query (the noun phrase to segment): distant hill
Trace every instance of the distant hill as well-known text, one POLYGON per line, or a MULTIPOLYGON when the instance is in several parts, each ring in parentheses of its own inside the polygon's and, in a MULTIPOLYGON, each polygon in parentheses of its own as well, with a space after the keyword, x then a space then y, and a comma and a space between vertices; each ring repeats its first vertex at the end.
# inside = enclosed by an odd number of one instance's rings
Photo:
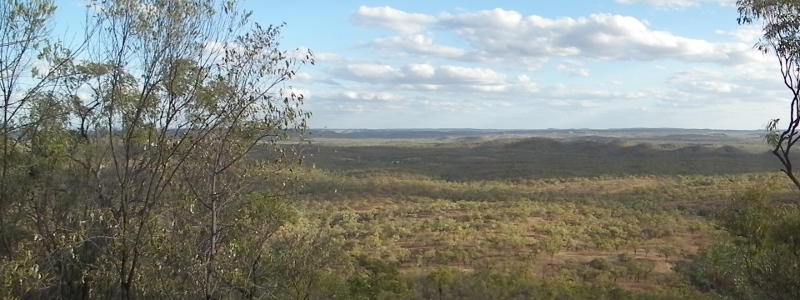
POLYGON ((538 129, 534 130, 494 129, 312 129, 309 138, 314 139, 425 139, 472 141, 498 139, 542 137, 564 140, 590 140, 600 142, 608 142, 617 139, 671 142, 737 143, 741 142, 754 143, 759 143, 764 132, 756 130, 724 130, 702 129, 658 128, 623 128, 621 129, 538 129))
MULTIPOLYGON (((323 169, 348 172, 359 170, 399 171, 425 175, 450 181, 493 180, 504 180, 526 178, 587 177, 606 175, 618 176, 637 175, 706 175, 737 174, 776 171, 780 166, 756 133, 728 132, 723 135, 712 131, 698 131, 691 134, 662 131, 658 134, 640 131, 631 131, 620 133, 615 131, 570 133, 562 131, 547 131, 562 138, 536 136, 521 138, 497 138, 489 139, 470 137, 456 138, 453 132, 448 132, 448 140, 436 140, 418 143, 413 139, 394 142, 378 132, 370 132, 376 136, 381 136, 374 141, 353 139, 353 134, 341 142, 312 142, 313 164, 323 169), (616 135, 636 138, 607 137, 602 135, 616 135)), ((415 137, 425 136, 434 137, 442 132, 429 132, 419 131, 415 137)), ((395 131, 395 136, 404 136, 395 131)))

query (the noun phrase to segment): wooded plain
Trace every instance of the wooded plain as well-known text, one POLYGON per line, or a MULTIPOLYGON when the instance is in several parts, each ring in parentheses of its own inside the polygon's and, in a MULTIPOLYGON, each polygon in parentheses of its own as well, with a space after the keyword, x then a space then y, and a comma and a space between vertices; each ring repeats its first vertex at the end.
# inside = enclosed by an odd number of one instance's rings
MULTIPOLYGON (((476 293, 464 277, 489 272, 553 284, 592 287, 610 291, 618 289, 645 297, 710 297, 719 293, 715 289, 735 289, 722 282, 729 278, 712 278, 714 285, 697 282, 695 259, 721 235, 713 220, 716 212, 750 189, 769 186, 772 199, 789 199, 796 196, 777 171, 779 167, 758 132, 733 131, 729 132, 672 130, 642 130, 501 132, 475 131, 316 131, 305 151, 304 167, 298 174, 304 183, 296 196, 304 212, 323 222, 350 255, 365 255, 394 265, 410 283, 414 277, 428 278, 427 284, 437 285, 430 277, 445 271, 450 281, 426 292, 423 284, 416 287, 418 294, 457 300, 476 293)), ((517 286, 507 292, 509 299, 525 298, 517 286)))

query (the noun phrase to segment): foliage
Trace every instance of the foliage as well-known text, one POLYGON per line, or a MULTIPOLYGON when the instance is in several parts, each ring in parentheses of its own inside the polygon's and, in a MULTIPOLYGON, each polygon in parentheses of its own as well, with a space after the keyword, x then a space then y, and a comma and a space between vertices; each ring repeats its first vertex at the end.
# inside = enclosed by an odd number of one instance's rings
MULTIPOLYGON (((778 166, 769 153, 764 152, 762 143, 754 139, 738 146, 702 144, 689 144, 673 140, 641 144, 595 141, 589 138, 570 141, 541 138, 511 139, 500 139, 467 143, 458 141, 418 140, 395 145, 388 142, 373 144, 354 139, 350 144, 325 141, 315 143, 312 149, 313 161, 318 168, 348 172, 354 176, 370 176, 388 172, 416 174, 449 181, 466 182, 491 180, 496 181, 523 181, 527 179, 561 179, 578 178, 668 175, 710 175, 737 174, 772 171, 778 166)), ((738 140, 731 138, 728 143, 738 140)))
POLYGON ((263 27, 249 20, 251 13, 239 9, 235 1, 198 0, 88 1, 85 43, 68 46, 50 35, 55 4, 46 0, 25 1, 1 0, 0 5, 0 87, 3 96, 0 156, 0 298, 52 299, 131 298, 261 298, 277 296, 273 286, 283 287, 295 281, 312 287, 318 276, 314 271, 280 279, 272 276, 275 269, 302 260, 307 269, 322 270, 332 262, 324 250, 334 245, 302 228, 283 226, 298 220, 298 213, 285 202, 283 184, 293 178, 285 169, 297 163, 300 157, 279 143, 304 132, 310 113, 302 109, 303 97, 282 84, 294 77, 300 65, 314 63, 311 52, 301 49, 291 52, 279 49, 280 26, 263 27), (249 156, 255 148, 267 154, 264 160, 254 160, 249 156))
POLYGON ((366 299, 370 300, 389 299, 403 299, 407 298, 406 294, 408 290, 404 282, 400 279, 396 264, 362 255, 355 257, 357 269, 356 273, 348 279, 349 295, 349 299, 366 299))
POLYGON ((800 274, 800 268, 797 263, 800 243, 798 232, 800 228, 800 206, 793 203, 777 203, 769 201, 763 189, 753 189, 733 203, 731 207, 723 211, 720 216, 720 224, 733 236, 731 241, 739 250, 729 254, 735 265, 729 268, 737 271, 737 267, 745 271, 750 284, 769 299, 797 299, 800 295, 800 287, 796 279, 800 274))
MULTIPOLYGON (((715 245, 705 251, 693 267, 690 277, 693 283, 704 289, 714 290, 724 295, 739 298, 774 299, 796 299, 800 297, 800 286, 797 281, 800 272, 798 250, 800 218, 800 208, 796 199, 786 202, 771 197, 769 192, 777 187, 770 183, 750 188, 745 194, 731 202, 729 207, 718 214, 717 222, 731 236, 722 238, 715 245)), ((778 59, 784 84, 792 93, 789 110, 790 117, 785 130, 778 130, 779 119, 771 120, 766 127, 765 139, 784 168, 780 170, 790 179, 795 188, 800 188, 800 183, 793 168, 792 149, 800 137, 800 63, 798 59, 800 52, 800 3, 793 1, 738 0, 739 24, 750 24, 755 21, 762 21, 764 34, 755 47, 763 53, 773 52, 778 59)))
POLYGON ((701 291, 718 294, 724 296, 736 299, 757 299, 760 295, 758 290, 752 288, 748 280, 747 270, 743 259, 745 255, 742 248, 730 241, 729 237, 723 235, 718 242, 710 245, 698 253, 698 257, 683 271, 691 284, 701 291))
MULTIPOLYGON (((755 173, 737 174, 721 166, 707 171, 723 175, 595 175, 593 169, 614 171, 616 160, 597 159, 582 176, 560 177, 559 161, 541 165, 537 171, 541 177, 525 178, 511 170, 496 169, 498 176, 488 176, 472 181, 448 181, 430 173, 435 170, 425 163, 401 163, 399 168, 383 169, 381 159, 367 158, 379 155, 401 155, 405 149, 415 149, 413 155, 421 162, 449 156, 455 161, 473 155, 472 150, 483 143, 478 143, 433 147, 428 143, 387 146, 382 144, 370 147, 338 146, 335 153, 327 144, 317 144, 312 162, 317 164, 298 175, 306 181, 298 196, 304 200, 302 210, 321 217, 333 214, 328 221, 332 234, 342 239, 348 252, 399 263, 400 271, 421 276, 410 287, 428 299, 482 297, 510 292, 489 282, 490 277, 472 277, 474 282, 457 275, 461 272, 480 274, 505 272, 507 266, 525 266, 525 271, 512 276, 520 284, 571 282, 575 291, 589 286, 622 287, 621 294, 633 290, 645 290, 652 296, 662 292, 679 293, 693 291, 689 280, 681 276, 695 257, 697 248, 707 246, 716 235, 714 228, 705 217, 726 203, 725 199, 756 182, 775 182, 775 173, 755 173), (484 284, 493 287, 481 293, 472 290, 484 284), (360 163, 336 159, 361 156, 360 163)), ((486 153, 498 157, 513 157, 518 150, 521 155, 546 154, 542 149, 520 150, 497 147, 486 153)), ((667 159, 653 163, 653 171, 668 174, 681 157, 675 156, 674 161, 667 159)), ((793 196, 790 191, 773 186, 768 196, 779 199, 793 196)), ((454 173, 468 173, 473 166, 453 164, 454 173)), ((694 158, 705 163, 721 158, 709 155, 694 158)), ((745 159, 749 163, 763 158, 753 154, 745 159)), ((483 169, 496 168, 491 162, 484 162, 483 169)), ((603 155, 614 157, 616 149, 603 155)), ((530 298, 524 294, 509 297, 530 298)))
POLYGON ((249 21, 251 14, 238 8, 235 1, 203 0, 89 1, 85 43, 67 45, 51 35, 54 1, 0 0, 0 87, 3 96, 0 157, 0 299, 141 299, 145 298, 276 299, 703 299, 707 290, 729 296, 799 296, 784 274, 800 275, 791 263, 798 220, 795 206, 764 200, 786 198, 787 192, 775 187, 746 197, 720 216, 719 223, 732 233, 730 239, 698 254, 695 249, 708 245, 715 232, 704 217, 745 185, 765 177, 764 155, 731 147, 630 145, 592 141, 564 142, 540 138, 469 143, 356 147, 318 144, 312 164, 303 169, 292 138, 304 135, 310 113, 303 109, 303 96, 286 86, 301 66, 315 62, 309 50, 284 51, 278 42, 282 26, 262 26, 249 21))
POLYGON ((755 21, 763 21, 763 36, 755 46, 758 50, 764 53, 773 52, 779 62, 783 83, 791 93, 791 98, 789 110, 789 119, 785 129, 780 132, 777 130, 780 119, 772 119, 766 127, 768 132, 765 136, 765 140, 773 148, 772 152, 779 160, 783 166, 782 170, 796 187, 800 188, 800 181, 796 176, 794 172, 791 155, 791 150, 800 138, 800 95, 800 43, 800 2, 789 0, 738 0, 737 3, 739 15, 738 19, 739 24, 751 24, 755 21))

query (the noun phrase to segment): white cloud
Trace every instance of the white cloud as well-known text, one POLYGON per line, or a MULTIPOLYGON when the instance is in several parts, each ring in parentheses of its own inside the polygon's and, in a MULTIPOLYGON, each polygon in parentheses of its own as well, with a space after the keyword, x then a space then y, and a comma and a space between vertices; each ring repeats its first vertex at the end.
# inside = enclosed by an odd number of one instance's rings
POLYGON ((699 6, 703 3, 715 3, 724 6, 733 6, 736 2, 736 0, 615 0, 615 2, 623 4, 627 4, 642 3, 657 7, 680 8, 695 7, 699 6))
POLYGON ((279 90, 279 95, 282 97, 294 96, 308 99, 311 95, 311 93, 309 90, 293 87, 288 87, 279 90))
POLYGON ((337 106, 337 109, 345 112, 356 113, 362 113, 368 111, 363 104, 343 104, 337 106))
POLYGON ((204 43, 203 44, 202 55, 203 55, 201 60, 208 60, 216 62, 220 62, 224 59, 225 53, 227 49, 232 49, 236 51, 241 51, 243 50, 241 46, 236 44, 230 43, 222 43, 209 41, 204 43))
POLYGON ((437 84, 402 84, 398 86, 402 89, 411 90, 415 90, 434 91, 439 90, 443 88, 443 85, 437 84))
MULTIPOLYGON (((425 15, 424 22, 412 22, 415 30, 395 30, 399 32, 414 33, 375 39, 368 45, 377 49, 472 62, 493 63, 504 63, 518 65, 538 66, 552 58, 561 57, 586 58, 596 60, 618 60, 653 61, 669 59, 685 62, 712 62, 731 65, 749 61, 758 53, 753 53, 751 44, 739 42, 717 43, 679 36, 666 31, 653 30, 648 23, 633 17, 608 14, 595 14, 578 18, 546 18, 534 15, 522 16, 518 11, 498 9, 452 14, 444 13, 434 16, 425 15), (470 49, 463 49, 437 44, 430 31, 441 32, 461 38, 469 45, 470 49), (428 30, 424 35, 416 33, 428 30)), ((362 7, 364 11, 378 10, 387 12, 370 14, 372 22, 363 26, 396 27, 401 25, 392 25, 410 14, 391 8, 370 8, 362 7)), ((744 40, 752 35, 751 31, 737 31, 730 34, 744 40)), ((587 74, 589 70, 577 71, 575 75, 587 74)), ((356 16, 364 15, 357 12, 356 16)))
POLYGON ((502 90, 507 83, 505 75, 488 68, 473 68, 460 66, 446 65, 436 67, 429 64, 421 64, 413 63, 401 68, 396 68, 388 65, 372 64, 349 64, 331 71, 335 75, 356 82, 389 86, 407 89, 432 90, 438 90, 443 87, 456 88, 468 88, 478 91, 495 91, 502 90))
POLYGON ((424 78, 428 78, 432 77, 435 73, 435 67, 428 64, 411 64, 407 66, 407 68, 408 72, 412 73, 417 76, 420 77, 424 78))
POLYGON ((587 77, 590 75, 590 71, 588 69, 582 68, 581 69, 577 69, 570 72, 571 77, 572 76, 581 77, 587 77))
POLYGON ((313 76, 308 73, 304 72, 298 72, 294 75, 293 79, 295 80, 307 82, 312 81, 313 78, 311 77, 313 76))
POLYGON ((385 92, 371 93, 373 92, 357 92, 348 90, 342 93, 345 98, 353 100, 365 100, 370 101, 374 100, 383 101, 397 101, 403 98, 399 96, 385 92))
POLYGON ((342 57, 337 54, 331 53, 316 53, 315 56, 315 60, 318 62, 338 62, 344 60, 342 57))
POLYGON ((352 99, 358 99, 358 93, 357 93, 353 91, 346 91, 342 93, 345 98, 352 99))
POLYGON ((502 92, 506 90, 508 86, 504 85, 470 85, 469 88, 476 91, 485 92, 502 92))
POLYGON ((716 33, 718 34, 725 35, 733 37, 737 40, 744 43, 752 43, 758 40, 763 34, 762 28, 755 26, 744 26, 731 31, 727 31, 717 30, 716 33))
POLYGON ((401 77, 403 76, 402 72, 399 70, 387 65, 375 64, 347 64, 345 67, 347 72, 358 78, 370 78, 376 80, 389 80, 401 77))
POLYGON ((377 27, 387 29, 404 34, 412 34, 423 30, 427 24, 435 22, 435 18, 427 15, 414 13, 407 13, 387 6, 381 7, 371 7, 361 6, 351 16, 350 21, 358 26, 369 27, 377 27))
POLYGON ((767 62, 762 62, 739 66, 726 70, 722 70, 703 67, 696 67, 674 73, 667 82, 667 88, 657 92, 662 101, 679 105, 706 105, 710 103, 727 102, 731 99, 735 99, 739 101, 754 103, 777 103, 784 102, 789 94, 779 80, 780 76, 776 66, 767 62))
POLYGON ((732 84, 724 82, 714 81, 696 81, 692 82, 689 82, 687 86, 695 90, 711 92, 718 93, 722 94, 731 93, 734 88, 739 88, 739 86, 732 84))
MULTIPOLYGON (((380 79, 367 82, 372 84, 363 85, 358 81, 337 94, 326 95, 330 107, 342 114, 376 113, 382 116, 383 124, 402 124, 410 118, 420 120, 413 126, 430 127, 470 127, 472 115, 494 116, 489 126, 520 127, 631 127, 635 126, 674 127, 742 128, 744 120, 739 120, 745 110, 750 118, 765 121, 770 117, 780 117, 789 95, 776 79, 779 75, 774 64, 765 63, 769 58, 764 61, 726 68, 703 65, 676 72, 660 85, 637 86, 635 79, 625 85, 625 90, 617 90, 602 84, 591 86, 567 82, 560 84, 544 84, 537 79, 538 73, 514 75, 509 81, 506 75, 495 70, 463 67, 453 68, 420 63, 390 68, 402 71, 402 75, 393 79, 380 79), (473 85, 454 74, 444 78, 442 69, 449 69, 451 73, 470 75, 465 78, 480 78, 484 84, 473 85), (515 116, 536 116, 536 123, 510 121, 515 116), (492 95, 489 97, 475 97, 476 92, 492 95), (426 117, 437 115, 437 120, 427 121, 426 117), (488 84, 501 79, 502 84, 488 84), (379 113, 392 110, 392 115, 379 113), (392 117, 401 113, 403 117, 392 117), (390 87, 395 89, 387 94, 390 87)), ((575 62, 563 62, 568 66, 581 66, 575 62)), ((321 97, 315 97, 315 103, 319 103, 321 97)))
POLYGON ((425 55, 430 55, 440 57, 455 58, 465 55, 466 50, 434 44, 431 36, 419 34, 413 34, 415 35, 399 36, 384 38, 379 38, 372 41, 371 45, 374 47, 384 49, 397 49, 416 54, 425 55))
POLYGON ((533 93, 538 92, 540 89, 539 84, 535 81, 526 75, 522 74, 517 76, 517 83, 520 88, 524 91, 526 92, 533 93))
POLYGON ((439 73, 443 75, 446 78, 450 78, 465 82, 480 84, 494 85, 504 83, 506 78, 506 76, 487 68, 472 68, 446 65, 439 68, 439 73))
POLYGON ((585 68, 579 68, 580 64, 575 64, 574 61, 570 61, 568 60, 558 65, 555 69, 558 71, 566 74, 573 77, 589 77, 590 73, 589 69, 585 68))
MULTIPOLYGON (((351 23, 362 27, 385 29, 392 31, 354 45, 358 53, 341 56, 330 53, 317 55, 317 61, 329 62, 310 79, 317 83, 327 79, 337 85, 323 85, 310 103, 316 115, 339 127, 540 127, 686 127, 743 128, 764 116, 780 117, 790 95, 781 85, 776 60, 751 48, 761 33, 758 27, 736 27, 735 22, 716 32, 715 42, 705 38, 717 28, 708 26, 689 35, 680 35, 670 30, 671 23, 652 24, 638 17, 610 14, 594 14, 581 17, 548 17, 522 14, 513 10, 497 9, 477 11, 456 10, 451 13, 414 14, 389 7, 361 7, 351 15, 351 23)), ((732 1, 647 1, 627 0, 669 9, 724 4, 732 1)))

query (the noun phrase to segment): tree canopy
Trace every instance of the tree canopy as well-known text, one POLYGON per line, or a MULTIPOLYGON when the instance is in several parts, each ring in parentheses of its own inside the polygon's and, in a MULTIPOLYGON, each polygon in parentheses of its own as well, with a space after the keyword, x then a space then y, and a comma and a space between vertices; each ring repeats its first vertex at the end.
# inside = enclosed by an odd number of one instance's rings
POLYGON ((260 298, 274 291, 265 285, 270 275, 270 245, 267 241, 279 237, 282 225, 296 218, 289 206, 283 204, 281 184, 292 178, 284 169, 298 162, 299 157, 280 142, 305 132, 310 114, 302 108, 304 98, 283 83, 293 78, 300 66, 315 63, 310 50, 281 50, 279 40, 282 26, 264 26, 250 21, 251 13, 238 8, 236 1, 200 0, 148 0, 88 1, 84 42, 69 46, 53 35, 55 2, 47 0, 1 0, 0 5, 0 88, 3 100, 0 151, 0 298, 163 298, 260 298), (269 159, 253 160, 250 156, 256 149, 269 159))

